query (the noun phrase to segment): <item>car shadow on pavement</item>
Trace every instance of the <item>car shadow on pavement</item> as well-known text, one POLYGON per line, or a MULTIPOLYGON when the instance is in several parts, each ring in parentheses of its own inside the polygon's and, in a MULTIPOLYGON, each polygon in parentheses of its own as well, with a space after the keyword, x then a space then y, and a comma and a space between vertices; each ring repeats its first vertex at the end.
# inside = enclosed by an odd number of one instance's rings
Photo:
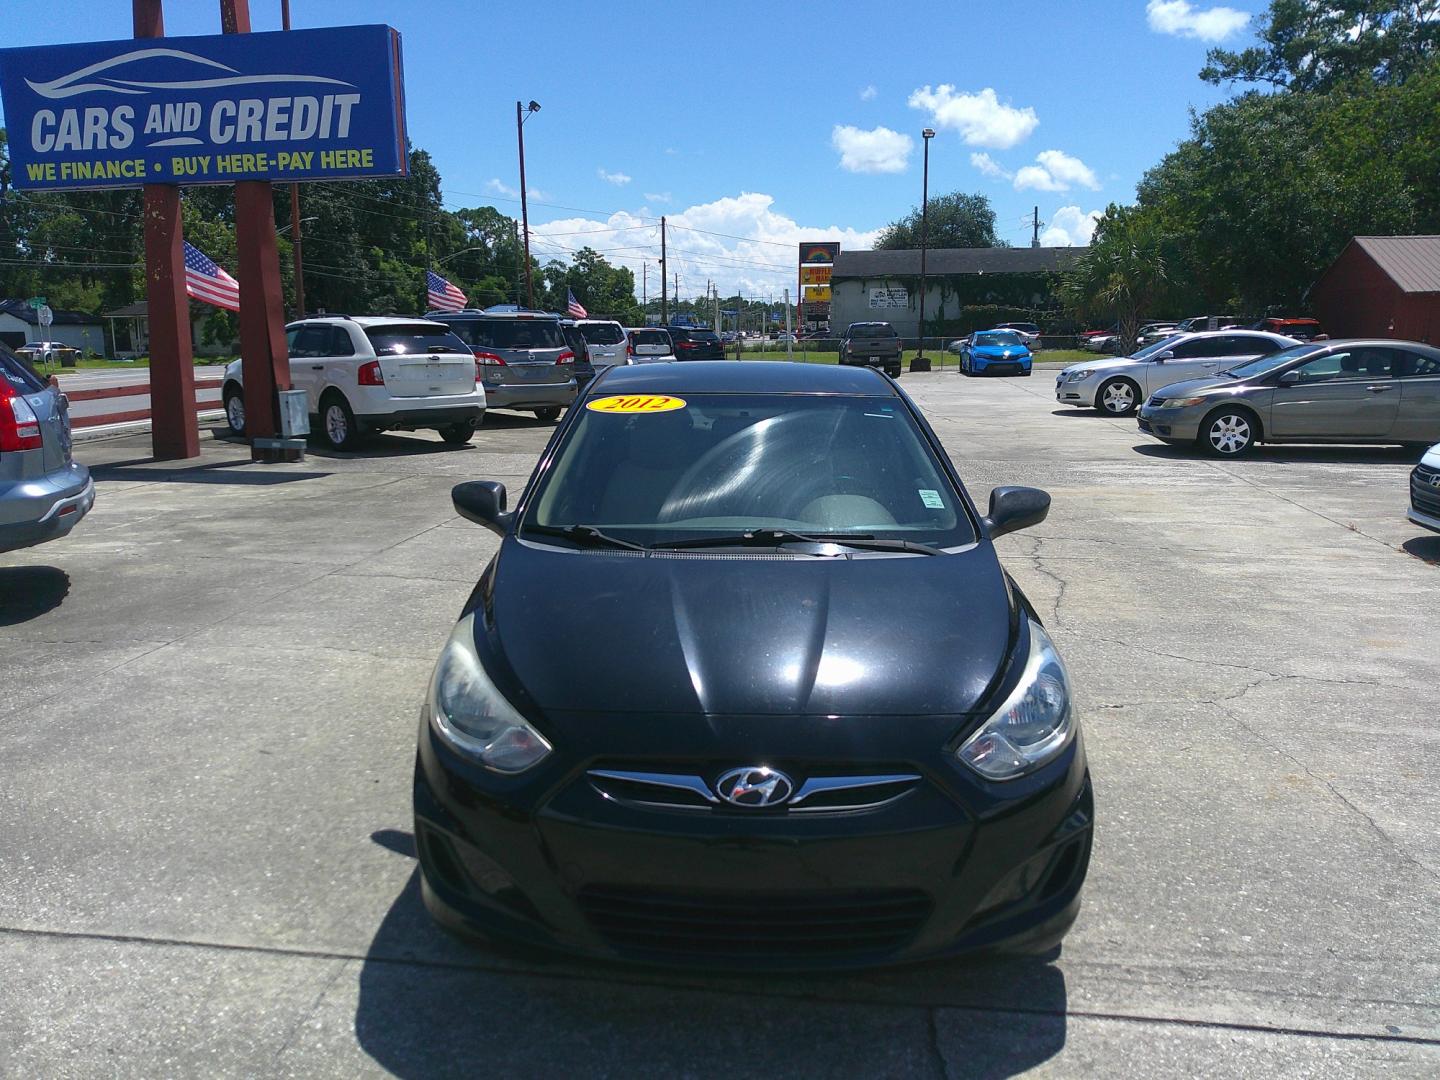
MULTIPOLYGON (((382 921, 361 968, 354 1032, 362 1049, 391 1074, 412 1080, 469 1075, 723 1075, 727 1077, 891 1073, 931 1070, 987 1080, 1000 1080, 1038 1066, 1062 1051, 1066 1040, 1065 975, 1048 957, 963 963, 950 961, 858 974, 787 976, 680 974, 571 960, 528 949, 463 943, 435 926, 422 904, 418 866, 382 921)), ((383 830, 371 839, 399 854, 413 855, 413 838, 396 830, 383 830)))
POLYGON ((255 464, 248 460, 218 461, 201 464, 185 464, 179 467, 157 462, 149 457, 124 461, 90 466, 91 476, 98 481, 187 483, 250 486, 273 486, 329 476, 329 472, 299 471, 280 472, 274 471, 232 472, 226 470, 255 464))
POLYGON ((0 627, 15 625, 32 620, 59 606, 70 592, 70 576, 63 570, 50 566, 31 566, 0 567, 0 627))
POLYGON ((1428 535, 1415 537, 1404 542, 1401 546, 1405 552, 1423 561, 1436 565, 1440 565, 1440 535, 1428 535))
POLYGON ((1133 447, 1136 453, 1151 457, 1175 459, 1179 458, 1251 462, 1365 464, 1401 464, 1418 462, 1421 451, 1395 446, 1331 445, 1281 445, 1259 444, 1249 453, 1240 459, 1221 459, 1202 452, 1198 447, 1182 445, 1175 446, 1159 443, 1140 443, 1133 447))

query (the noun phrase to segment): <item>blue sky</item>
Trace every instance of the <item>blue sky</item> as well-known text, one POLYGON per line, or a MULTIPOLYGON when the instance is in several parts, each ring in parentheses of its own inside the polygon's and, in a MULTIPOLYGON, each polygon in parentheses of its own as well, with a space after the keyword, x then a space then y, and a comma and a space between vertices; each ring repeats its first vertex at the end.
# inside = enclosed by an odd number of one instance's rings
MULTIPOLYGON (((403 34, 410 134, 437 161, 450 207, 488 203, 518 217, 514 101, 536 99, 544 106, 525 126, 534 249, 543 259, 588 244, 637 270, 658 257, 657 217, 668 214, 682 295, 698 294, 713 277, 724 292, 775 293, 795 279, 796 242, 831 238, 859 248, 921 199, 921 129, 937 128, 930 155, 930 192, 979 191, 992 198, 1003 239, 1028 244, 1030 207, 1038 205, 1045 243, 1085 242, 1091 212, 1132 200, 1137 180, 1187 133, 1188 115, 1227 96, 1196 77, 1211 42, 1246 43, 1262 0, 1232 0, 1233 8, 1196 0, 1018 0, 894 5, 833 0, 822 5, 733 2, 478 4, 453 0, 291 0, 295 27, 388 22, 403 34)), ((129 37, 131 5, 124 0, 5 0, 5 46, 129 37)), ((217 33, 216 0, 168 0, 168 34, 217 33)), ((255 30, 279 29, 280 0, 251 0, 255 30)))

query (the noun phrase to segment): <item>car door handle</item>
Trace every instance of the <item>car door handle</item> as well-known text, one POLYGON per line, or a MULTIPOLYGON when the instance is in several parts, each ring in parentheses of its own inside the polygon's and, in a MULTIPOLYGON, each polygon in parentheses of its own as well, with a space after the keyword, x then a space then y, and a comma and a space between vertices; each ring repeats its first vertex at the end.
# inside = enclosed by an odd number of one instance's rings
POLYGON ((324 365, 311 365, 311 370, 318 371, 324 371, 324 365))
POLYGON ((1393 387, 1386 385, 1369 385, 1364 388, 1371 393, 1379 393, 1386 392, 1393 387))

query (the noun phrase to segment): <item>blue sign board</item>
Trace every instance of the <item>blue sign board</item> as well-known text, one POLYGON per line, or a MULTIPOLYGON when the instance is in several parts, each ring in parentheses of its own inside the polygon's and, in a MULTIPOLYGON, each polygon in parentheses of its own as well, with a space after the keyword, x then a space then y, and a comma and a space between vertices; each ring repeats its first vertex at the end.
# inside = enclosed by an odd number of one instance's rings
POLYGON ((144 184, 226 184, 241 180, 301 181, 406 175, 407 167, 400 34, 387 26, 374 25, 280 32, 153 38, 0 50, 0 96, 8 128, 12 183, 18 188, 39 190, 135 187, 144 184))

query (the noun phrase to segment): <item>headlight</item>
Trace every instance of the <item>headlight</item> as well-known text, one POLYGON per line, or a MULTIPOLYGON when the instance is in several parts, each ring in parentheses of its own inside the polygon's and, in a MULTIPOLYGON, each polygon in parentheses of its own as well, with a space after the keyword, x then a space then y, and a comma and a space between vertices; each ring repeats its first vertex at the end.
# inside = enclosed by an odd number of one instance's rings
POLYGON ((1204 403, 1207 399, 1203 396, 1191 396, 1189 397, 1164 399, 1156 405, 1160 408, 1174 408, 1194 406, 1204 403))
POLYGON ((518 773, 540 762, 553 747, 516 711, 491 682, 474 649, 473 613, 460 620, 449 638, 432 677, 429 699, 431 726, 447 742, 478 759, 489 768, 502 773, 518 773))
POLYGON ((1071 373, 1067 376, 1068 381, 1073 382, 1078 382, 1090 377, 1095 373, 1091 370, 1085 370, 1071 373))
POLYGON ((957 751, 957 758, 984 777, 996 781, 1014 779, 1037 768, 1054 758, 1067 744, 1075 728, 1068 675, 1055 647, 1041 626, 1032 620, 1029 624, 1030 652, 1020 682, 1001 706, 957 751))

